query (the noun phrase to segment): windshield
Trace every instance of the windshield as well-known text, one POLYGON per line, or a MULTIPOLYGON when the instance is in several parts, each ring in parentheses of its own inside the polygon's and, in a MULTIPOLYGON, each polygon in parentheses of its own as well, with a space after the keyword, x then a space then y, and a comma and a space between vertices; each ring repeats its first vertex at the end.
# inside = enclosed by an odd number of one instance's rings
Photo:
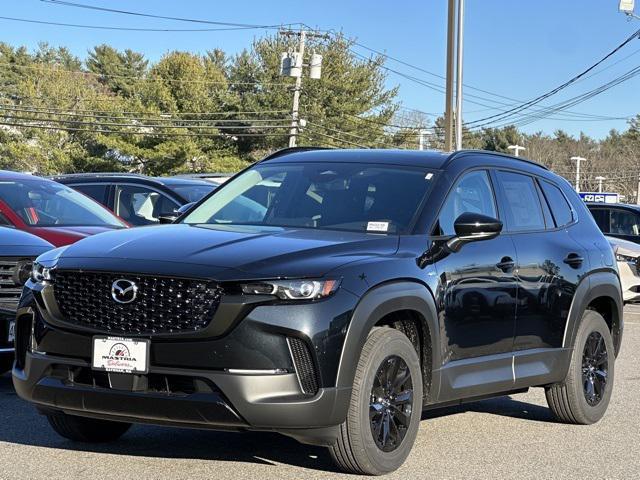
POLYGON ((428 189, 433 174, 423 169, 359 164, 340 164, 336 163, 314 164, 269 163, 252 168, 222 187, 181 221, 188 224, 259 225, 279 227, 330 229, 382 233, 406 233, 428 189))
POLYGON ((104 208, 77 191, 63 185, 50 181, 33 179, 35 180, 6 180, 0 181, 0 199, 4 202, 29 226, 39 227, 60 226, 91 226, 124 227, 123 223, 116 217, 104 208))
POLYGON ((191 203, 197 202, 214 190, 218 186, 212 183, 209 185, 197 183, 199 184, 184 184, 174 185, 168 184, 167 187, 191 203))

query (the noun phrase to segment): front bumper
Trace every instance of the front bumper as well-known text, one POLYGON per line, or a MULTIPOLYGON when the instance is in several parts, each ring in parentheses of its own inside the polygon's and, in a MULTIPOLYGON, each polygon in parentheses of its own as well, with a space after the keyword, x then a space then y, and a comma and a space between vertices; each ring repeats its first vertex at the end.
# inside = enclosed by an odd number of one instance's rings
POLYGON ((640 275, 638 271, 638 268, 635 262, 618 262, 618 266, 621 282, 623 293, 623 299, 625 303, 635 303, 640 301, 640 275))
POLYGON ((223 335, 212 338, 151 338, 148 375, 109 374, 91 370, 92 339, 94 334, 47 322, 46 304, 39 289, 25 289, 16 318, 16 362, 13 372, 14 385, 19 396, 35 404, 42 410, 57 410, 76 415, 138 423, 150 423, 203 428, 264 430, 279 431, 308 443, 331 444, 335 436, 335 427, 345 420, 351 394, 351 388, 336 388, 337 369, 346 331, 356 297, 346 291, 339 291, 329 300, 312 304, 256 306, 223 335), (317 375, 317 387, 312 394, 305 390, 290 343, 293 338, 306 345, 317 375))

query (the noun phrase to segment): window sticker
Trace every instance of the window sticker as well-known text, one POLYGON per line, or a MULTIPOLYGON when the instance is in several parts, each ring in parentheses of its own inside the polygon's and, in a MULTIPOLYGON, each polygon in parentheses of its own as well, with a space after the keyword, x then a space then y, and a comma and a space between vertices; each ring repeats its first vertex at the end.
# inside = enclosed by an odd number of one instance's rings
POLYGON ((367 225, 367 231, 378 232, 387 232, 389 228, 389 222, 385 222, 379 221, 377 222, 368 222, 367 225))

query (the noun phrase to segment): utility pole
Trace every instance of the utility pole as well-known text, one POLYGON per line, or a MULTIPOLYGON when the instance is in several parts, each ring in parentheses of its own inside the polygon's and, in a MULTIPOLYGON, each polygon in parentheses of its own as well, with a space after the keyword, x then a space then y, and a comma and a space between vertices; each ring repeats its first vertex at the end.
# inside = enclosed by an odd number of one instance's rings
POLYGON ((447 44, 446 74, 445 123, 445 151, 452 151, 453 141, 453 99, 454 67, 454 52, 455 30, 455 0, 448 0, 447 44))
POLYGON ((516 144, 517 145, 510 145, 507 147, 509 151, 510 150, 514 151, 514 155, 517 157, 519 157, 519 153, 522 149, 522 151, 526 150, 526 148, 522 146, 520 146, 516 144))
POLYGON ((307 38, 322 38, 327 39, 329 35, 313 33, 302 29, 299 32, 291 30, 286 30, 280 31, 280 34, 288 37, 297 36, 299 37, 298 51, 292 54, 286 53, 282 53, 281 75, 295 77, 295 81, 292 110, 291 119, 292 117, 289 139, 289 147, 295 147, 297 143, 297 137, 300 133, 301 121, 299 117, 299 105, 302 88, 302 75, 304 66, 310 67, 310 78, 319 79, 321 74, 322 56, 314 53, 311 58, 311 63, 308 65, 304 65, 304 57, 307 38))
POLYGON ((588 159, 578 156, 574 156, 570 158, 572 161, 576 161, 576 177, 575 188, 576 192, 580 193, 580 165, 582 161, 586 161, 588 159))
POLYGON ((602 176, 598 176, 594 179, 598 181, 598 192, 601 193, 602 193, 603 183, 603 181, 607 178, 602 176))
POLYGON ((463 97, 463 47, 464 11, 464 0, 458 0, 457 25, 457 51, 456 74, 456 111, 455 116, 456 124, 455 128, 456 150, 461 150, 463 137, 462 126, 463 117, 462 113, 463 97))

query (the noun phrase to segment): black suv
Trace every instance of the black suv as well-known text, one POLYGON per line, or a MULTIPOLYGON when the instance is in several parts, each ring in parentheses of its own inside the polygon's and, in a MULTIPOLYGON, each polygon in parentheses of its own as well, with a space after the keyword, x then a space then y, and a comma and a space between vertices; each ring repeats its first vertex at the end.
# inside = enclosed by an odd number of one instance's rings
POLYGON ((235 176, 185 214, 176 224, 102 234, 40 256, 22 299, 17 317, 14 383, 19 396, 36 404, 60 435, 78 441, 114 441, 136 422, 220 429, 277 431, 307 443, 327 446, 342 470, 380 475, 400 467, 413 446, 423 409, 544 387, 551 410, 563 422, 589 425, 603 417, 613 391, 614 361, 620 349, 623 327, 621 287, 613 252, 584 204, 566 181, 533 162, 488 152, 466 151, 449 154, 416 151, 294 150, 280 151, 235 176), (251 197, 253 208, 235 208, 251 197))
POLYGON ((637 243, 640 243, 640 205, 624 204, 618 203, 614 204, 598 203, 586 203, 589 209, 593 215, 596 222, 604 234, 637 243))
POLYGON ((161 217, 176 217, 182 207, 196 202, 213 191, 218 185, 217 183, 193 178, 167 177, 150 177, 142 175, 119 173, 94 173, 90 174, 72 174, 56 176, 51 179, 71 187, 94 199, 108 208, 121 218, 133 226, 140 226, 157 224, 161 222, 161 217))
POLYGON ((49 250, 53 249, 53 245, 44 240, 29 233, 11 228, 0 226, 0 375, 11 369, 14 358, 14 326, 16 311, 23 287, 30 277, 33 262, 37 256, 49 250))

